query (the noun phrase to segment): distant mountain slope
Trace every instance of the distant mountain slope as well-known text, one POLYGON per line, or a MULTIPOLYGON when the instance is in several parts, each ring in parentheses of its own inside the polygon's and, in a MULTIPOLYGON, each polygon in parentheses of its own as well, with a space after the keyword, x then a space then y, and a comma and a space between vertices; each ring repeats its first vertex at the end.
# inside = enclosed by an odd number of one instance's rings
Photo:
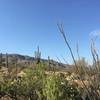
MULTIPOLYGON (((8 58, 16 58, 22 60, 34 60, 34 57, 26 56, 26 55, 14 54, 8 54, 8 58)), ((2 57, 5 58, 6 56, 6 54, 2 54, 2 57)))
MULTIPOLYGON (((8 56, 8 62, 10 63, 14 63, 14 60, 17 60, 17 63, 20 64, 25 65, 26 64, 30 64, 34 63, 35 59, 36 58, 25 55, 15 54, 7 54, 8 56)), ((57 67, 58 68, 66 68, 64 67, 68 66, 70 65, 66 65, 62 63, 56 62, 58 61, 50 60, 50 65, 53 66, 57 67)), ((41 59, 42 62, 48 63, 48 60, 46 59, 41 59)), ((6 57, 6 54, 2 54, 2 57, 5 61, 6 57)))

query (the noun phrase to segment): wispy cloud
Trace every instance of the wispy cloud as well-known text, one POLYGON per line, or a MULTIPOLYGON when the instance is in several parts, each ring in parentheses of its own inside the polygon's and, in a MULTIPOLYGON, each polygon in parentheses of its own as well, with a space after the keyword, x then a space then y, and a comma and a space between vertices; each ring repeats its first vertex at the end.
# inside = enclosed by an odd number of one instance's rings
POLYGON ((100 37, 100 30, 95 30, 91 32, 90 31, 90 36, 93 37, 100 37))

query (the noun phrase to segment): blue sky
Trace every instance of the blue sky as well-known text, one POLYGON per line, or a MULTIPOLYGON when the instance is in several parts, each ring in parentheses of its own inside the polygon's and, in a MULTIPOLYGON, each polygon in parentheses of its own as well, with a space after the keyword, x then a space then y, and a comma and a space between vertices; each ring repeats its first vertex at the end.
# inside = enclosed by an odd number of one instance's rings
POLYGON ((71 60, 70 54, 68 50, 65 45, 65 44, 57 27, 57 22, 59 22, 63 23, 65 32, 73 51, 76 57, 76 45, 78 41, 79 46, 79 50, 80 56, 86 57, 88 60, 90 56, 89 45, 89 34, 94 31, 100 29, 100 1, 98 0, 0 0, 0 52, 17 53, 27 55, 34 56, 34 52, 38 44, 42 53, 42 58, 46 58, 49 56, 55 60, 57 56, 58 57, 63 61, 62 56, 70 62, 71 60))

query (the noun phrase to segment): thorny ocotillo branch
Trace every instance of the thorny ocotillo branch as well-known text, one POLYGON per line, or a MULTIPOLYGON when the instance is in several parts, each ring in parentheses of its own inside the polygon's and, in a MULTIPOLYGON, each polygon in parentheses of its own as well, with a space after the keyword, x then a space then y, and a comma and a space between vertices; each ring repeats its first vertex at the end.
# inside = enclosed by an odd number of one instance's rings
MULTIPOLYGON (((66 36, 65 35, 64 28, 63 30, 63 25, 61 24, 57 24, 59 30, 62 35, 65 42, 70 52, 75 65, 77 72, 81 72, 79 70, 76 62, 71 48, 68 41, 67 40, 66 36)), ((82 79, 80 78, 81 81, 88 93, 89 98, 91 99, 89 100, 92 100, 92 98, 89 94, 90 94, 90 92, 82 79)))

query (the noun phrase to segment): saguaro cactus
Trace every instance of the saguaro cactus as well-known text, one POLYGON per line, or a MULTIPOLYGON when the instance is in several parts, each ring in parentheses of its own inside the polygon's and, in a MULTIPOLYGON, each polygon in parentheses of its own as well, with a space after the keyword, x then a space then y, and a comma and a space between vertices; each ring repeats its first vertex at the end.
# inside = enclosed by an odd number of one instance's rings
POLYGON ((41 53, 39 49, 39 45, 37 48, 37 51, 35 51, 35 58, 37 65, 40 61, 41 55, 41 53))
POLYGON ((5 59, 7 69, 8 67, 8 54, 6 52, 6 58, 5 59))
POLYGON ((51 67, 50 64, 50 57, 48 55, 48 67, 49 71, 51 67))
POLYGON ((17 66, 17 62, 18 60, 16 56, 15 57, 15 62, 16 74, 16 78, 17 76, 18 71, 17 66))
POLYGON ((0 53, 0 66, 2 66, 2 53, 0 53))

